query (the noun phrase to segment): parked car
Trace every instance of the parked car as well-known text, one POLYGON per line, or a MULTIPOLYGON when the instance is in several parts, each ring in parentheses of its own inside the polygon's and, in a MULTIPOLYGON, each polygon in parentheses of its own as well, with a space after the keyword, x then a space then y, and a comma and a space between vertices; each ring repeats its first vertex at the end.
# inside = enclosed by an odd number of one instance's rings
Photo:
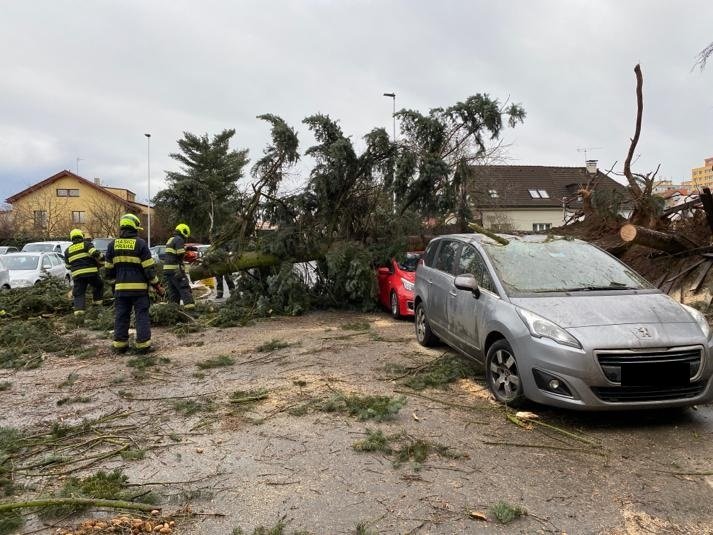
POLYGON ((0 255, 2 255, 14 252, 18 252, 18 248, 11 246, 0 246, 0 255))
POLYGON ((541 236, 506 236, 507 246, 480 234, 442 236, 431 241, 417 270, 415 290, 415 327, 417 339, 422 345, 431 345, 438 339, 484 364, 487 385, 497 400, 515 406, 527 399, 546 404, 577 409, 630 409, 687 406, 713 400, 713 345, 709 324, 701 313, 670 298, 613 257, 587 242, 541 236))
POLYGON ((34 285, 44 276, 50 276, 65 280, 67 284, 71 284, 71 276, 69 271, 65 266, 64 259, 60 254, 52 252, 22 252, 3 255, 2 260, 3 264, 9 269, 10 288, 27 287, 34 285))
POLYGON ((95 248, 100 251, 104 256, 107 251, 109 243, 115 239, 113 238, 105 238, 102 237, 98 238, 92 238, 92 242, 95 248))
POLYGON ((159 245, 155 246, 151 246, 150 250, 152 257, 156 263, 158 263, 162 262, 162 257, 165 253, 166 245, 159 245))
POLYGON ((414 287, 417 265, 422 253, 418 252, 407 252, 402 259, 392 258, 387 266, 382 266, 377 269, 377 278, 380 304, 390 310, 393 317, 397 320, 403 316, 414 316, 414 287))
POLYGON ((55 252, 60 254, 64 254, 66 248, 73 244, 69 241, 48 241, 44 242, 33 242, 25 244, 20 252, 55 252))
POLYGON ((9 270, 3 262, 0 257, 0 290, 7 290, 11 288, 10 281, 10 277, 9 270))

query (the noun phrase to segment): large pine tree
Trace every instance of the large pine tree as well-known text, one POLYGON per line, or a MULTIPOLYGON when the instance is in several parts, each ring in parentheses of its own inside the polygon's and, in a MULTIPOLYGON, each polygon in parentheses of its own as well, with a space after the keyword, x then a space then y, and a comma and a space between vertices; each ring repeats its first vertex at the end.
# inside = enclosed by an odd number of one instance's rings
POLYGON ((208 133, 200 136, 187 132, 178 140, 179 152, 170 154, 171 158, 182 164, 180 170, 167 172, 168 187, 155 196, 156 206, 178 222, 184 222, 191 226, 193 240, 210 240, 219 223, 230 219, 232 215, 238 212, 242 201, 237 182, 243 175, 244 169, 248 162, 248 149, 231 149, 229 145, 235 133, 235 129, 227 129, 209 139, 208 133))

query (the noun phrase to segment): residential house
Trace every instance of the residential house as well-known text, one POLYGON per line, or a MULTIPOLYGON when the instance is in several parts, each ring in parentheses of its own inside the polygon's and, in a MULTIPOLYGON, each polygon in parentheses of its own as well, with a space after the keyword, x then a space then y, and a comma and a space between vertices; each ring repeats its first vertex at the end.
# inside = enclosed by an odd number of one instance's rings
POLYGON ((551 228, 561 226, 577 214, 582 207, 581 189, 585 188, 608 195, 614 203, 626 199, 627 188, 596 169, 596 162, 592 161, 585 167, 524 166, 520 165, 494 165, 472 166, 472 180, 469 196, 474 218, 487 229, 503 231, 520 231, 545 232, 551 228))
POLYGON ((122 214, 129 212, 138 215, 144 222, 148 219, 149 206, 136 202, 134 193, 124 188, 102 186, 100 179, 88 180, 68 170, 64 170, 31 186, 8 198, 6 202, 12 205, 13 224, 17 232, 45 238, 66 236, 72 228, 79 228, 94 237, 110 237, 117 234, 118 222, 122 214))
POLYGON ((709 157, 704 160, 704 166, 693 168, 691 172, 691 181, 685 184, 699 189, 704 187, 713 188, 713 157, 709 157))

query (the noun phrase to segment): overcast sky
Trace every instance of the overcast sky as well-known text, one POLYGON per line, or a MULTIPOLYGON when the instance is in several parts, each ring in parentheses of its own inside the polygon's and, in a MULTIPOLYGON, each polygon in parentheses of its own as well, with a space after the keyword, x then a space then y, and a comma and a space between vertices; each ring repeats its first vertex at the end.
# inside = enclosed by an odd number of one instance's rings
POLYGON ((358 139, 376 125, 391 128, 391 101, 381 93, 396 91, 397 106, 422 110, 448 105, 479 92, 521 103, 528 113, 524 124, 505 133, 512 164, 583 166, 584 156, 577 147, 601 147, 589 153, 605 168, 625 157, 635 118, 634 65, 640 61, 644 75, 644 122, 636 169, 646 171, 662 163, 662 176, 688 180, 691 168, 713 153, 713 62, 706 71, 692 70, 697 52, 713 40, 713 2, 645 0, 476 1, 376 0, 227 1, 138 0, 106 1, 0 1, 0 200, 63 169, 74 169, 79 156, 79 173, 86 178, 101 177, 105 184, 131 188, 143 201, 147 196, 146 132, 151 132, 152 192, 163 184, 164 171, 176 168, 169 156, 183 131, 212 134, 224 128, 236 128, 235 147, 249 147, 254 161, 268 139, 267 126, 254 118, 261 113, 276 113, 299 129, 302 150, 313 142, 299 122, 310 113, 323 112, 340 119, 344 131, 358 139))

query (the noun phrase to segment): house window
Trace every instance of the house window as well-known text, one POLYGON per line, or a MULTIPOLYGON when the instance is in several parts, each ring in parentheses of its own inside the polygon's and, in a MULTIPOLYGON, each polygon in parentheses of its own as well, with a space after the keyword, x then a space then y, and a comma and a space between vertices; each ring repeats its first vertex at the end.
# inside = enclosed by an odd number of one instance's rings
POLYGON ((533 223, 533 231, 536 232, 540 232, 550 230, 552 225, 549 223, 533 223))
POLYGON ((73 189, 59 188, 55 190, 58 197, 79 197, 79 189, 73 189))
POLYGON ((490 189, 489 191, 488 189, 489 196, 492 198, 498 198, 499 196, 498 192, 494 189, 490 189))
POLYGON ((72 211, 72 222, 75 224, 81 224, 85 223, 86 219, 86 212, 82 211, 72 211))
POLYGON ((35 210, 33 216, 34 214, 34 227, 37 229, 43 229, 47 228, 47 224, 48 220, 47 211, 43 210, 35 210))
POLYGON ((546 199, 551 198, 546 190, 538 189, 531 189, 529 190, 528 190, 531 197, 531 198, 536 199, 543 198, 541 199, 546 199))

